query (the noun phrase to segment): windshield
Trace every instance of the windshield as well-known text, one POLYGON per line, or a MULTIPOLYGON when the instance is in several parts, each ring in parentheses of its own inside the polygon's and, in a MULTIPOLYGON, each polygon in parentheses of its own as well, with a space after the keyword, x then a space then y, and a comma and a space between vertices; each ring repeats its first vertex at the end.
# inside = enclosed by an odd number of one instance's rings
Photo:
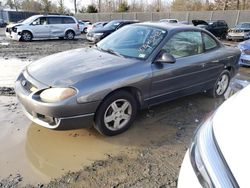
POLYGON ((250 28, 250 23, 241 23, 237 25, 236 28, 250 28))
POLYGON ((32 16, 26 19, 22 22, 20 22, 24 24, 28 24, 32 22, 33 22, 34 19, 39 18, 36 16, 32 16))
POLYGON ((126 57, 144 59, 146 59, 154 50, 163 39, 167 33, 167 31, 153 27, 136 25, 130 25, 124 27, 110 35, 102 40, 97 44, 97 48, 103 51, 111 51, 116 54, 126 57))
POLYGON ((112 21, 108 23, 103 27, 109 29, 113 29, 113 30, 117 28, 119 26, 120 22, 118 21, 112 21))

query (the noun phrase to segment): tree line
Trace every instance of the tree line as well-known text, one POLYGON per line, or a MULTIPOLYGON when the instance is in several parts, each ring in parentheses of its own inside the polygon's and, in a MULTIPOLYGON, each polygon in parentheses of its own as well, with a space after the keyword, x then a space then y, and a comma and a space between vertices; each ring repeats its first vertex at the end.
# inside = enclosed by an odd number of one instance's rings
MULTIPOLYGON (((170 2, 163 0, 153 0, 149 1, 141 0, 129 0, 131 1, 123 0, 92 0, 90 4, 86 6, 81 5, 83 1, 79 0, 72 0, 72 4, 74 5, 74 13, 86 13, 109 12, 149 12, 172 11, 190 11, 213 10, 243 10, 250 9, 250 0, 174 0, 170 2)), ((5 0, 5 3, 0 1, 0 6, 4 6, 12 9, 19 10, 23 10, 35 12, 44 12, 51 13, 49 12, 65 14, 70 14, 71 10, 65 6, 64 0, 57 0, 52 2, 52 0, 5 0)))

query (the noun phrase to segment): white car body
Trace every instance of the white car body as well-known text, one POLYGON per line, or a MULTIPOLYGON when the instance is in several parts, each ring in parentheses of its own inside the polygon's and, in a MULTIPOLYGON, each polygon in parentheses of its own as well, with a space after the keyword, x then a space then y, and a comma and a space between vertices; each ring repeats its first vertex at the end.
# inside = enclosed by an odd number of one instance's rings
MULTIPOLYGON (((250 138, 249 134, 250 130, 249 121, 250 93, 250 84, 248 86, 236 94, 231 97, 220 106, 212 118, 207 122, 202 125, 200 129, 210 123, 212 124, 213 134, 220 152, 219 152, 222 159, 228 168, 223 170, 222 166, 219 162, 215 169, 211 168, 210 163, 206 164, 207 160, 206 159, 212 156, 215 159, 215 156, 204 155, 205 152, 200 154, 202 160, 205 165, 203 166, 212 180, 219 180, 218 176, 214 176, 218 170, 220 175, 224 173, 230 177, 231 177, 232 182, 237 182, 233 187, 249 187, 249 177, 248 173, 250 168, 250 151, 248 148, 250 142, 250 138)), ((196 172, 194 163, 197 164, 198 163, 192 161, 198 161, 196 156, 195 160, 190 152, 192 150, 192 146, 187 152, 183 161, 180 172, 178 182, 178 188, 190 187, 195 188, 202 187, 199 180, 196 172)), ((233 186, 224 186, 229 182, 224 181, 226 179, 221 179, 222 181, 212 181, 215 187, 231 187, 233 186)), ((204 145, 198 147, 203 148, 204 148, 198 151, 205 151, 210 149, 204 145)), ((211 159, 212 163, 216 163, 217 161, 211 159)), ((195 138, 200 134, 198 129, 198 131, 195 138)), ((194 138, 193 144, 195 142, 194 138)))
POLYGON ((104 25, 108 22, 97 22, 93 24, 87 26, 87 28, 86 32, 88 33, 93 29, 104 27, 104 25))
POLYGON ((6 37, 15 40, 20 40, 22 36, 22 31, 27 31, 31 33, 32 35, 32 39, 37 38, 37 39, 44 38, 46 38, 65 37, 66 32, 70 30, 74 32, 75 36, 80 35, 80 29, 77 21, 74 17, 70 16, 54 15, 34 15, 36 16, 32 16, 20 23, 15 24, 11 24, 6 27, 6 37), (40 21, 42 20, 43 22, 40 21))
POLYGON ((89 26, 92 24, 89 22, 78 21, 81 33, 86 33, 87 31, 88 26, 89 26))

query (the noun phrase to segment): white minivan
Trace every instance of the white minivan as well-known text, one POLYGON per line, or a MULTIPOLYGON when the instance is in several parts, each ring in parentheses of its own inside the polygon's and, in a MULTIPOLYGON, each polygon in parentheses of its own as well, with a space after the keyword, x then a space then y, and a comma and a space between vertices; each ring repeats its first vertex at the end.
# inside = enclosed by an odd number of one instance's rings
POLYGON ((70 40, 74 39, 74 37, 81 34, 78 22, 75 18, 71 16, 59 15, 34 15, 19 23, 13 24, 8 25, 6 28, 6 36, 9 38, 20 41, 31 41, 32 39, 49 38, 53 38, 58 37, 61 39, 65 38, 66 39, 70 40))

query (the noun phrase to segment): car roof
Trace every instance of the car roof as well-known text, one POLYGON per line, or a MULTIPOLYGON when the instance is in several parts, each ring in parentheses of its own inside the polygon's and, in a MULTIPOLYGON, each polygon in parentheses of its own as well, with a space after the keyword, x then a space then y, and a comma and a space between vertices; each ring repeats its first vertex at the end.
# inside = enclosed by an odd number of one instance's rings
POLYGON ((137 20, 111 20, 110 22, 114 21, 115 22, 124 22, 122 23, 127 22, 135 22, 136 23, 140 21, 137 20))
POLYGON ((154 22, 144 22, 142 23, 138 23, 135 25, 141 25, 146 26, 153 27, 165 30, 175 30, 190 29, 197 30, 201 31, 202 30, 194 26, 190 25, 175 23, 170 23, 154 22))
POLYGON ((48 15, 44 14, 46 15, 36 15, 39 16, 54 17, 72 17, 74 16, 64 15, 52 15, 46 14, 48 15))

